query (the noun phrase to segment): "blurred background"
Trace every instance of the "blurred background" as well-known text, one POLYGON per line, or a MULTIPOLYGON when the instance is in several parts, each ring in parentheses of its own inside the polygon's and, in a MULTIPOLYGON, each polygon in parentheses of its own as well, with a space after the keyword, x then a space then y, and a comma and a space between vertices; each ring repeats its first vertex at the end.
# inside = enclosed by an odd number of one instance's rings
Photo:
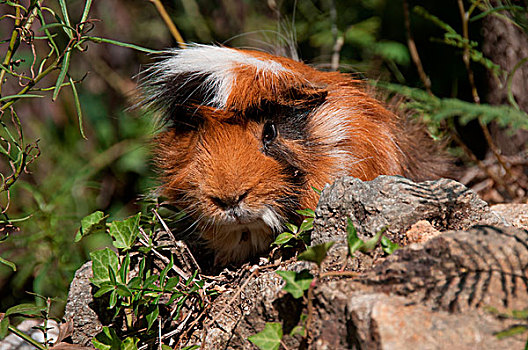
MULTIPOLYGON (((17 272, 0 263, 0 310, 36 297, 28 292, 57 298, 58 315, 75 270, 88 259, 88 253, 108 243, 105 237, 91 236, 76 244, 73 239, 83 217, 99 209, 110 215, 110 219, 123 218, 141 211, 145 197, 156 187, 155 174, 150 163, 149 139, 156 131, 153 114, 131 108, 137 100, 138 74, 154 61, 156 55, 125 46, 86 40, 74 47, 81 36, 100 37, 155 50, 178 46, 153 0, 94 0, 88 14, 84 17, 87 1, 68 0, 66 8, 71 28, 49 23, 65 23, 64 9, 58 0, 38 1, 43 13, 30 24, 19 23, 17 50, 12 50, 12 34, 17 22, 36 1, 0 1, 0 54, 3 69, 1 131, 2 157, 0 167, 4 186, 0 196, 3 211, 0 226, 0 257, 16 264, 17 272), (42 61, 44 68, 55 59, 59 67, 42 78, 31 91, 34 96, 13 99, 31 80, 10 73, 32 77, 42 61), (57 97, 52 101, 65 61, 64 53, 70 48, 67 72, 57 97)), ((421 108, 432 131, 439 137, 447 136, 463 170, 457 177, 490 202, 526 202, 526 117, 528 106, 528 70, 524 58, 528 57, 526 1, 485 1, 319 0, 282 1, 276 0, 170 0, 160 2, 186 42, 222 44, 242 48, 252 48, 295 57, 324 70, 337 69, 377 81, 394 83, 424 92, 421 108), (454 100, 468 103, 453 112, 430 111, 435 102, 454 100), (475 89, 481 103, 508 106, 505 110, 465 111, 476 104, 475 89), (465 11, 472 11, 466 27, 461 18, 460 3, 465 11), (417 47, 417 57, 408 47, 417 47)))

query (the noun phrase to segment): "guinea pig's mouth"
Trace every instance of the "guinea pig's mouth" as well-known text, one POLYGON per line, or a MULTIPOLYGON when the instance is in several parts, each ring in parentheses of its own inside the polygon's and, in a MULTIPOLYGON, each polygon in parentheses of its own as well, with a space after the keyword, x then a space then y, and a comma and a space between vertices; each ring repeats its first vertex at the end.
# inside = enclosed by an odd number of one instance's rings
POLYGON ((244 226, 248 226, 248 230, 252 232, 251 227, 256 225, 259 226, 266 225, 274 232, 278 231, 283 226, 281 217, 271 208, 265 205, 262 209, 256 210, 249 210, 243 207, 238 207, 231 209, 225 210, 220 217, 219 220, 215 220, 217 226, 231 226, 240 228, 244 226))

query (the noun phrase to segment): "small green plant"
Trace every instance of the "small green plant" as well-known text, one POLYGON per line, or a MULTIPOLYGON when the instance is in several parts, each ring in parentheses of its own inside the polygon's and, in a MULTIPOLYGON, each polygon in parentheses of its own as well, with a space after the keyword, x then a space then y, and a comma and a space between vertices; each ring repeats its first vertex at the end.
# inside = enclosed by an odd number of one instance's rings
MULTIPOLYGON (((519 323, 511 326, 504 330, 495 333, 494 335, 499 339, 505 338, 519 334, 522 334, 528 332, 528 309, 520 310, 513 310, 505 312, 501 312, 493 307, 488 307, 488 311, 498 317, 504 319, 510 319, 519 321, 519 323)), ((525 350, 528 349, 528 338, 525 345, 525 350)))
POLYGON ((158 339, 160 330, 170 326, 173 321, 180 321, 182 308, 192 308, 198 310, 204 307, 207 299, 216 293, 205 288, 205 281, 198 276, 198 270, 189 275, 174 265, 174 257, 169 249, 154 246, 153 235, 160 227, 159 217, 156 212, 151 216, 142 216, 141 213, 124 220, 106 223, 107 216, 100 212, 96 212, 83 219, 76 240, 97 232, 104 231, 112 237, 114 249, 105 248, 91 253, 93 276, 91 281, 97 288, 94 296, 107 305, 108 310, 112 313, 112 322, 123 323, 118 332, 115 327, 105 327, 93 340, 93 344, 97 349, 106 350, 116 347, 123 349, 136 348, 139 343, 145 344, 156 340, 161 345, 164 339, 158 339), (161 312, 170 313, 170 317, 161 317, 161 312), (131 266, 136 266, 133 273, 131 266), (144 330, 138 333, 139 328, 144 330))
MULTIPOLYGON (((284 280, 285 284, 283 290, 292 295, 296 299, 304 298, 304 302, 307 308, 307 313, 301 315, 300 322, 290 333, 291 336, 298 334, 308 340, 310 336, 310 327, 313 315, 313 290, 321 280, 327 277, 355 277, 358 273, 347 271, 334 271, 322 272, 321 266, 327 256, 328 252, 335 242, 328 242, 308 247, 297 256, 297 260, 316 263, 317 267, 315 277, 309 270, 304 269, 299 272, 293 271, 275 271, 284 280)), ((361 240, 357 235, 357 231, 351 219, 347 218, 347 233, 348 257, 353 258, 356 251, 367 253, 375 249, 379 243, 385 253, 392 254, 395 250, 399 249, 399 245, 393 242, 387 237, 384 234, 386 227, 377 232, 375 236, 366 241, 361 240)), ((262 350, 273 350, 278 349, 282 342, 283 334, 281 323, 266 323, 265 328, 260 332, 248 338, 254 344, 262 350)), ((291 230, 289 239, 296 239, 295 233, 301 230, 291 230)), ((313 212, 306 211, 307 214, 313 214, 313 212)), ((312 220, 315 215, 311 215, 312 220)))
POLYGON ((302 222, 299 226, 289 223, 284 224, 289 231, 284 232, 278 235, 275 240, 272 244, 281 247, 286 248, 295 246, 297 243, 301 243, 305 248, 309 244, 310 238, 310 233, 313 228, 313 221, 315 217, 315 212, 311 209, 306 209, 302 210, 296 210, 297 213, 302 216, 305 217, 302 222))
MULTIPOLYGON (((9 333, 14 334, 35 347, 40 350, 46 350, 52 345, 48 335, 48 322, 53 319, 50 314, 52 299, 36 295, 36 297, 44 301, 45 305, 40 306, 29 303, 17 305, 10 308, 3 314, 0 314, 0 340, 4 339, 9 333), (44 342, 40 343, 32 338, 32 337, 17 329, 11 320, 14 318, 21 318, 33 318, 43 320, 42 325, 37 327, 36 328, 43 334, 44 342)), ((55 322, 61 322, 57 319, 54 319, 55 322)))

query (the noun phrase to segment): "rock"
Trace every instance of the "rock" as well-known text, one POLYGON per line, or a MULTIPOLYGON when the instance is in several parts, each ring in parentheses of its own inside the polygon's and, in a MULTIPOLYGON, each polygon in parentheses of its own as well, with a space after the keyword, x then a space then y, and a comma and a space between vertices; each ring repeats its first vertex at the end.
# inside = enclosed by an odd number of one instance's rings
MULTIPOLYGON (((314 292, 314 320, 311 328, 313 341, 308 348, 315 349, 411 349, 473 349, 522 348, 526 336, 515 336, 499 340, 494 334, 514 325, 518 320, 496 317, 496 313, 528 308, 528 230, 482 226, 465 231, 452 231, 444 233, 422 244, 412 244, 396 252, 380 264, 358 278, 319 282, 314 292), (495 308, 497 312, 489 311, 490 307, 495 308)), ((271 271, 256 278, 244 291, 250 298, 244 300, 242 313, 240 303, 234 303, 225 314, 231 317, 229 329, 224 323, 209 327, 205 349, 226 348, 231 349, 250 348, 247 337, 263 329, 266 322, 282 322, 284 334, 288 334, 299 319, 303 308, 299 301, 284 295, 271 271)), ((299 337, 284 336, 283 340, 289 349, 301 346, 299 337)))
POLYGON ((425 220, 420 220, 411 226, 410 229, 405 232, 405 235, 410 243, 422 243, 441 234, 439 230, 435 229, 429 221, 425 220))
POLYGON ((507 204, 501 204, 493 205, 490 209, 506 219, 512 226, 524 229, 528 229, 528 204, 518 204, 511 203, 507 204))
POLYGON ((365 182, 353 177, 346 177, 339 179, 332 185, 324 188, 317 208, 312 237, 313 245, 329 241, 345 243, 346 239, 345 231, 347 218, 351 218, 361 238, 368 238, 384 227, 388 227, 386 234, 391 239, 402 245, 410 243, 405 234, 417 221, 426 220, 438 231, 466 229, 476 224, 501 225, 508 225, 497 213, 491 211, 487 203, 481 200, 475 193, 456 181, 447 179, 417 183, 399 176, 380 176, 374 180, 365 182))
POLYGON ((64 318, 73 323, 73 332, 71 336, 73 343, 84 346, 93 347, 91 341, 94 336, 101 332, 103 325, 99 319, 100 315, 104 315, 106 313, 100 305, 99 307, 94 303, 92 287, 90 280, 93 276, 92 269, 92 263, 89 261, 79 268, 76 272, 69 289, 68 300, 66 305, 64 318))
MULTIPOLYGON (((282 290, 284 283, 274 270, 241 270, 234 272, 238 282, 232 287, 223 284, 226 292, 215 299, 205 321, 190 334, 185 345, 200 345, 205 349, 254 349, 248 337, 261 331, 267 322, 280 322, 283 329, 283 343, 289 348, 330 349, 472 349, 523 348, 527 336, 521 335, 499 339, 494 335, 520 322, 503 316, 514 310, 528 309, 528 231, 510 227, 502 215, 515 222, 506 209, 493 211, 471 191, 455 181, 445 179, 417 184, 400 177, 383 176, 367 183, 353 178, 342 178, 324 189, 317 211, 312 239, 313 245, 332 240, 338 242, 324 263, 323 271, 340 269, 346 256, 346 220, 350 216, 362 238, 372 237, 381 227, 389 225, 387 236, 404 246, 390 256, 358 253, 358 257, 348 260, 347 269, 362 272, 358 278, 331 277, 317 281, 313 293, 313 314, 309 341, 294 331, 306 312, 306 297, 297 299, 282 290)), ((90 283, 91 265, 84 265, 77 273, 71 287, 66 313, 77 329, 72 337, 77 344, 88 345, 91 338, 100 331, 102 310, 98 310, 93 303, 90 283)), ((316 274, 315 265, 304 262, 281 263, 280 269, 299 271, 308 267, 316 274)))

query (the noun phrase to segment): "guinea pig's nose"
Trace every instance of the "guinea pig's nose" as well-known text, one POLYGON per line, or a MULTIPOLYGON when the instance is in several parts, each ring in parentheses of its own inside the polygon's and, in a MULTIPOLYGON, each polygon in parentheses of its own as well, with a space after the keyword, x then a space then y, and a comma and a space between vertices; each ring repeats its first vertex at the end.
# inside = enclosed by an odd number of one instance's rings
POLYGON ((210 197, 213 203, 219 207, 225 210, 227 209, 234 208, 247 197, 248 192, 247 191, 241 194, 234 194, 220 197, 218 196, 212 196, 210 197))

